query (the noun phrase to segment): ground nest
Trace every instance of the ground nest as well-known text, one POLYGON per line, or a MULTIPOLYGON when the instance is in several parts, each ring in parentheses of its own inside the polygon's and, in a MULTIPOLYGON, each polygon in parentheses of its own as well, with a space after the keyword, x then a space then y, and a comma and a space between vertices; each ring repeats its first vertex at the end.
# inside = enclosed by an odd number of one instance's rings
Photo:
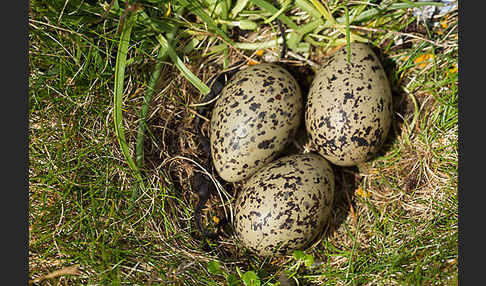
MULTIPOLYGON (((180 201, 174 201, 176 209, 181 202, 193 211, 198 201, 197 188, 193 179, 196 172, 202 172, 202 166, 223 186, 229 197, 226 198, 214 192, 202 212, 202 223, 210 230, 214 231, 218 220, 222 218, 230 219, 231 205, 237 193, 241 190, 243 182, 228 183, 221 179, 213 168, 209 155, 204 149, 197 135, 198 127, 205 136, 209 137, 209 120, 214 102, 207 104, 205 113, 199 114, 196 105, 204 101, 204 97, 173 68, 166 67, 159 80, 158 88, 159 92, 153 99, 148 124, 151 136, 146 140, 144 150, 146 176, 159 178, 162 184, 171 185, 180 201), (197 126, 197 118, 199 116, 201 124, 197 126)), ((362 178, 357 167, 343 167, 333 166, 335 174, 336 188, 333 212, 330 220, 322 235, 317 238, 315 245, 324 237, 336 231, 344 220, 356 211, 354 193, 362 178)), ((234 236, 230 222, 225 226, 222 233, 212 245, 198 232, 191 212, 191 221, 177 216, 172 217, 181 229, 191 229, 190 234, 194 240, 200 242, 202 251, 213 251, 218 258, 240 259, 247 254, 238 244, 234 236)), ((305 101, 314 73, 314 68, 305 61, 290 58, 277 60, 279 64, 285 67, 299 82, 305 101)), ((303 118, 295 139, 280 156, 305 152, 310 149, 303 118)), ((203 81, 208 82, 210 78, 222 72, 221 60, 206 59, 193 65, 205 67, 197 72, 203 81)), ((394 92, 395 111, 406 115, 408 101, 394 92)), ((248 63, 247 58, 237 55, 232 55, 230 64, 241 62, 248 63)), ((309 61, 317 64, 324 55, 317 55, 309 61)), ((395 127, 399 127, 401 123, 397 120, 395 127)), ((264 61, 264 55, 257 60, 264 61)))

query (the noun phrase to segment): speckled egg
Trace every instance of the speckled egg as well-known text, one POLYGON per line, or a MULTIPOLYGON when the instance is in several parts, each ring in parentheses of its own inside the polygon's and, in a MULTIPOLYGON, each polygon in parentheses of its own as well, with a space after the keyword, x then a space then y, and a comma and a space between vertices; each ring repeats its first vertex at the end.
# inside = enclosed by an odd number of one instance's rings
POLYGON ((318 152, 332 163, 342 166, 350 166, 358 164, 372 157, 382 145, 389 131, 392 119, 392 98, 390 85, 380 61, 368 45, 360 43, 351 43, 350 64, 348 60, 347 47, 343 47, 327 59, 317 72, 311 86, 306 104, 305 117, 306 128, 318 152))
POLYGON ((210 125, 210 135, 211 153, 214 165, 221 178, 229 182, 235 182, 247 178, 275 157, 293 137, 301 120, 303 101, 299 85, 289 72, 276 64, 265 63, 257 65, 250 66, 236 73, 223 89, 220 97, 216 102, 212 114, 210 125))
POLYGON ((330 214, 333 202, 335 185, 333 172, 329 163, 318 154, 301 154, 283 157, 270 163, 259 170, 248 180, 237 197, 235 205, 234 225, 235 233, 240 241, 245 247, 259 255, 264 256, 274 255, 279 256, 289 254, 294 250, 303 248, 310 244, 324 228, 330 214))

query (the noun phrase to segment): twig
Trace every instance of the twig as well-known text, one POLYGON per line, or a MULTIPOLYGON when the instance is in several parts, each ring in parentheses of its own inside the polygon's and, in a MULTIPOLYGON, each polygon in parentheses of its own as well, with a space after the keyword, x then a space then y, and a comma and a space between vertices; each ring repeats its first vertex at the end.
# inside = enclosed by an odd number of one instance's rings
POLYGON ((29 284, 38 283, 44 280, 49 279, 55 278, 59 276, 70 275, 79 275, 80 273, 78 264, 70 266, 52 272, 48 274, 35 279, 29 280, 29 284))
POLYGON ((292 57, 298 60, 306 62, 306 63, 315 68, 319 67, 319 65, 313 61, 309 59, 307 59, 303 57, 298 54, 291 51, 286 52, 292 57))

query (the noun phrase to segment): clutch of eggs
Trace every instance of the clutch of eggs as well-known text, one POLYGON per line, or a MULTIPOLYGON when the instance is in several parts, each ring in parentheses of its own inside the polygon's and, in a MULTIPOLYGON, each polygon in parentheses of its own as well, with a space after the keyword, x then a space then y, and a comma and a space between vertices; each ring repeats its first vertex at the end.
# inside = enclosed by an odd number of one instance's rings
POLYGON ((392 119, 392 99, 390 86, 382 65, 370 47, 360 43, 351 43, 349 56, 346 46, 327 58, 317 71, 304 106, 300 88, 295 79, 283 68, 275 64, 261 64, 248 67, 238 72, 225 87, 214 108, 211 120, 211 147, 213 162, 218 173, 225 181, 234 182, 247 179, 236 199, 234 224, 236 237, 244 246, 261 256, 290 254, 293 250, 305 248, 321 233, 330 215, 335 191, 334 175, 330 163, 341 166, 350 166, 358 164, 372 157, 382 145, 389 131, 392 119), (294 136, 299 125, 302 112, 305 112, 305 126, 318 154, 291 155, 273 161, 294 136))

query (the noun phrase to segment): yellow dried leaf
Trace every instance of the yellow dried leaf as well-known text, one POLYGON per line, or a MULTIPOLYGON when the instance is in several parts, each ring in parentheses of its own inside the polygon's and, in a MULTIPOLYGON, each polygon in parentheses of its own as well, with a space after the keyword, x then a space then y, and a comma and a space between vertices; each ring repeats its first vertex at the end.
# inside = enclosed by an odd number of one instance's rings
POLYGON ((448 26, 447 19, 448 21, 448 15, 446 15, 440 22, 442 28, 446 29, 448 26))
POLYGON ((429 62, 434 58, 434 55, 432 54, 422 54, 414 60, 414 62, 417 66, 418 64, 418 68, 422 69, 426 67, 429 62))
POLYGON ((355 192, 356 195, 361 197, 364 198, 369 198, 371 196, 370 192, 363 190, 360 186, 355 192))
POLYGON ((258 62, 251 59, 248 60, 248 65, 250 66, 258 64, 258 62))

